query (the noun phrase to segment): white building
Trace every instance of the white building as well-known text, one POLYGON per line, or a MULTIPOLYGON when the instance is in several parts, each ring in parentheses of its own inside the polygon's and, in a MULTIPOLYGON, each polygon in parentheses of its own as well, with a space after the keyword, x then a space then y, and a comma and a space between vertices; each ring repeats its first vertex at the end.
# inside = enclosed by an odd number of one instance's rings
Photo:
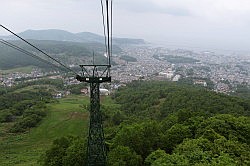
POLYGON ((100 88, 100 95, 105 95, 106 96, 110 94, 109 90, 100 88))
POLYGON ((207 87, 207 85, 206 81, 202 80, 198 80, 194 81, 194 84, 197 85, 201 85, 205 87, 207 87))
POLYGON ((181 78, 181 75, 175 75, 172 81, 176 82, 180 80, 179 79, 181 78))

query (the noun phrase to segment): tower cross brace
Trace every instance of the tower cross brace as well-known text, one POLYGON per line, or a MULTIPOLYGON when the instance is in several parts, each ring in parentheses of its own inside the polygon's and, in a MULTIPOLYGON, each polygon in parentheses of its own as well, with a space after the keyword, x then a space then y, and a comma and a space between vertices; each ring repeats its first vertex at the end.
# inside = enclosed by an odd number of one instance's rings
POLYGON ((104 82, 111 82, 110 71, 110 65, 79 65, 82 69, 82 76, 77 75, 76 79, 81 82, 86 82, 90 84, 90 117, 89 128, 88 137, 87 156, 87 160, 88 166, 105 166, 106 164, 107 154, 104 135, 103 128, 102 114, 100 108, 100 84, 104 82), (100 74, 99 67, 103 69, 101 76, 100 74), (88 71, 87 68, 92 68, 88 71))

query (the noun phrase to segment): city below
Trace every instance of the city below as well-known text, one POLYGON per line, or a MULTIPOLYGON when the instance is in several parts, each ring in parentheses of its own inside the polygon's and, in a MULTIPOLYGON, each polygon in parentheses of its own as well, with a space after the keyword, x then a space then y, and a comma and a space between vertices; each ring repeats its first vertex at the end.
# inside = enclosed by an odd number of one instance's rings
MULTIPOLYGON (((123 46, 121 53, 113 55, 112 60, 115 64, 111 69, 112 83, 112 87, 116 88, 134 80, 155 80, 182 81, 186 81, 190 83, 206 87, 217 92, 226 93, 231 93, 235 91, 239 85, 241 85, 249 88, 250 84, 250 57, 248 56, 227 55, 219 54, 209 51, 196 52, 182 49, 169 49, 161 47, 143 46, 123 46)), ((20 80, 25 81, 31 81, 46 77, 53 79, 58 78, 63 78, 65 85, 78 84, 80 83, 73 76, 69 77, 61 76, 58 71, 47 72, 43 72, 39 69, 35 68, 30 73, 14 72, 10 72, 6 75, 1 72, 0 79, 0 85, 9 87, 16 85, 20 80)), ((71 66, 76 66, 76 64, 67 64, 71 66)))

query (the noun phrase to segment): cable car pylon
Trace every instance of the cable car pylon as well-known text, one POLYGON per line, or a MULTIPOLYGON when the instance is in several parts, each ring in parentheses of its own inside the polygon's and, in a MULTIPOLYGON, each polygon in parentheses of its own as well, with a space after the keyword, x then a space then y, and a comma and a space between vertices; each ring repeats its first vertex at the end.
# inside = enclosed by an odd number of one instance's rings
POLYGON ((81 82, 86 82, 90 84, 90 114, 89 129, 88 135, 87 158, 87 166, 105 166, 107 158, 107 149, 105 143, 102 115, 100 107, 100 84, 106 82, 111 82, 110 70, 111 66, 112 42, 112 0, 104 0, 106 3, 101 0, 103 23, 105 42, 106 51, 105 55, 107 55, 107 64, 93 64, 95 63, 88 65, 80 65, 82 71, 81 75, 76 75, 76 79, 81 82))

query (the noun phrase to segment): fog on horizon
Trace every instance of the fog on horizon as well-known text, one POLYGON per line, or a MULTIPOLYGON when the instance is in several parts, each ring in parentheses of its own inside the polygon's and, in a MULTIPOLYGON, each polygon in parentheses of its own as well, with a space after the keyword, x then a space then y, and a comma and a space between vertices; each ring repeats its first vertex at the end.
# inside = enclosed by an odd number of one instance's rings
MULTIPOLYGON (((178 0, 173 1, 171 0, 114 0, 114 36, 120 37, 141 38, 153 43, 165 45, 173 45, 183 47, 225 50, 240 51, 250 51, 250 31, 250 1, 246 0, 178 0)), ((0 8, 2 12, 0 16, 0 23, 8 27, 16 32, 21 32, 30 29, 61 29, 75 33, 87 31, 99 34, 103 33, 102 26, 101 9, 99 0, 59 0, 46 0, 41 1, 33 0, 12 0, 8 1, 2 1, 0 8)), ((0 29, 0 35, 9 35, 2 29, 0 29)))

